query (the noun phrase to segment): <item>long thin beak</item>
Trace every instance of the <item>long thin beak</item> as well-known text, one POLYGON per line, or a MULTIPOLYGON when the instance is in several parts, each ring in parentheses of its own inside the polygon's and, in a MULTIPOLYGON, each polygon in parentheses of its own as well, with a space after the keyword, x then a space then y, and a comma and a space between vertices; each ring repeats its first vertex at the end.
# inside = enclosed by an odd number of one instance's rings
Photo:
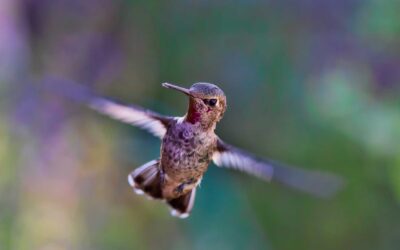
POLYGON ((168 83, 162 83, 162 86, 166 88, 173 89, 181 92, 189 96, 193 96, 192 95, 189 90, 190 89, 188 89, 181 87, 168 83))

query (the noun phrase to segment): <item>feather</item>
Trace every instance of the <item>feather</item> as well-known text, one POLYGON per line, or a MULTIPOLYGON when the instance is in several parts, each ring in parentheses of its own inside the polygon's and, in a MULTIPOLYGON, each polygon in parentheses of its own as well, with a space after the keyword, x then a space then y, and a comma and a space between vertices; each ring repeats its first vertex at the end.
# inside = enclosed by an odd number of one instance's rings
POLYGON ((328 197, 336 193, 344 184, 342 178, 332 174, 324 172, 307 170, 288 166, 282 164, 271 160, 260 159, 245 151, 234 147, 218 139, 217 148, 213 156, 213 161, 217 166, 235 169, 255 176, 268 181, 274 181, 319 197, 328 197))
POLYGON ((148 131, 159 138, 163 138, 166 133, 169 124, 175 120, 174 118, 163 116, 149 110, 146 110, 141 107, 134 105, 128 105, 106 98, 96 95, 89 89, 83 86, 70 81, 57 79, 51 79, 44 82, 46 88, 58 93, 61 95, 73 100, 84 103, 93 109, 112 118, 131 125, 137 126, 148 131))

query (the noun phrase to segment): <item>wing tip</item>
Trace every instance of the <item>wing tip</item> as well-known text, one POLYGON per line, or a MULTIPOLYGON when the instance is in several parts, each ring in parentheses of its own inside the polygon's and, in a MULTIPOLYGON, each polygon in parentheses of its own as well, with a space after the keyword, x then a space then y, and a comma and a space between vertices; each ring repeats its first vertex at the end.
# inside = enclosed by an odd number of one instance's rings
POLYGON ((346 181, 341 177, 330 173, 318 172, 307 172, 305 176, 300 175, 295 178, 287 178, 285 177, 277 179, 277 181, 286 185, 304 192, 319 198, 326 199, 332 198, 340 192, 346 185, 346 181))
POLYGON ((52 76, 47 76, 42 82, 42 86, 46 89, 52 92, 69 99, 74 101, 81 102, 87 102, 93 95, 92 91, 86 86, 64 78, 52 76))
POLYGON ((318 193, 318 197, 326 199, 332 198, 337 195, 340 191, 344 189, 347 184, 346 180, 343 178, 339 176, 331 174, 329 174, 329 179, 323 180, 322 181, 326 182, 324 188, 320 189, 318 193))

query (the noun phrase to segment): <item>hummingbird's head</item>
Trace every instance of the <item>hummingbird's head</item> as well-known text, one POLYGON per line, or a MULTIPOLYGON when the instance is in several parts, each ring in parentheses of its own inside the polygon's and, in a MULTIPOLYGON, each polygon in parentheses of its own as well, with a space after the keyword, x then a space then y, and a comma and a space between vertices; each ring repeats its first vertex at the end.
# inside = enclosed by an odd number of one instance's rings
POLYGON ((194 84, 188 89, 167 83, 163 83, 162 85, 167 88, 173 89, 181 92, 189 96, 190 100, 189 105, 189 109, 186 117, 187 121, 188 121, 194 124, 199 123, 204 127, 208 129, 212 127, 221 120, 226 109, 226 97, 223 91, 217 86, 213 84, 209 83, 200 82, 194 84))

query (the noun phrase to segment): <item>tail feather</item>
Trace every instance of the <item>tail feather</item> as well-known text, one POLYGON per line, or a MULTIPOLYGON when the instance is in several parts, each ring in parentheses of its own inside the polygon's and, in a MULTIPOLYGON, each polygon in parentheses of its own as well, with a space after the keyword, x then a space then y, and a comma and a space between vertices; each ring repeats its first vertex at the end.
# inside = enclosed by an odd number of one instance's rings
POLYGON ((190 192, 177 198, 168 200, 167 202, 170 206, 172 208, 171 213, 171 215, 181 218, 186 218, 189 216, 194 204, 196 191, 196 188, 193 188, 190 192))
POLYGON ((162 192, 161 188, 162 180, 161 174, 159 168, 159 160, 153 160, 136 169, 128 176, 128 180, 130 184, 134 189, 137 194, 146 194, 151 197, 155 199, 162 199, 162 192))
POLYGON ((167 204, 171 207, 171 215, 181 218, 187 218, 192 210, 194 203, 196 191, 196 188, 194 188, 187 193, 183 195, 176 198, 169 199, 163 196, 163 192, 162 185, 164 180, 159 165, 159 160, 153 160, 136 169, 131 173, 129 174, 128 179, 129 183, 133 188, 136 193, 141 195, 145 194, 152 198, 165 200, 167 204))

